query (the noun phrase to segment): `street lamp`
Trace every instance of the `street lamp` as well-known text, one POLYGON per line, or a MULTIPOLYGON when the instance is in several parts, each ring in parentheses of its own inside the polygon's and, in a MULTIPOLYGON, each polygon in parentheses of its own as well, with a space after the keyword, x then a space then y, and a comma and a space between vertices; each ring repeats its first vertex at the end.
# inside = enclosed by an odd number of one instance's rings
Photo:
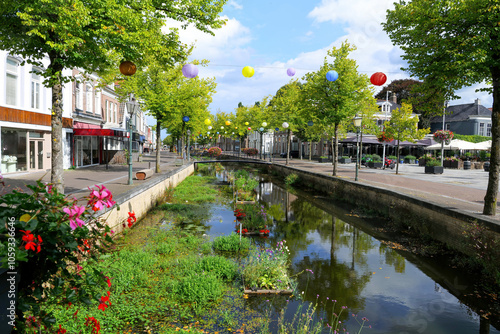
POLYGON ((133 134, 132 132, 133 128, 132 123, 132 119, 134 116, 135 112, 139 110, 139 105, 135 100, 135 99, 130 100, 132 101, 127 101, 126 104, 127 109, 129 113, 129 118, 127 123, 129 135, 129 150, 128 163, 129 167, 128 178, 128 185, 132 185, 133 184, 132 175, 133 171, 132 164, 132 138, 133 134))
POLYGON ((188 128, 187 133, 188 137, 187 142, 187 159, 189 163, 190 161, 190 138, 191 132, 188 128))
MULTIPOLYGON (((263 150, 265 147, 263 141, 263 133, 265 130, 266 125, 267 127, 267 122, 263 121, 261 125, 263 125, 259 128, 260 136, 260 148, 261 150, 260 155, 260 159, 262 159, 262 154, 263 150)), ((264 153, 264 161, 265 159, 265 151, 264 153)))
POLYGON ((288 127, 289 129, 289 124, 287 122, 283 122, 282 124, 282 128, 286 130, 287 134, 286 136, 287 140, 286 145, 286 163, 284 164, 288 165, 289 161, 289 132, 288 127))
POLYGON ((183 162, 184 164, 184 161, 187 157, 187 153, 185 149, 184 140, 184 130, 187 122, 189 122, 190 118, 189 116, 183 116, 182 119, 183 123, 182 130, 181 149, 183 162))
MULTIPOLYGON (((443 115, 442 129, 444 132, 445 128, 445 114, 447 107, 448 109, 449 101, 447 100, 444 102, 443 115)), ((444 158, 444 141, 442 141, 441 144, 441 166, 443 166, 444 158)))
POLYGON ((359 135, 362 121, 362 118, 356 116, 353 120, 354 125, 356 128, 356 142, 357 146, 356 157, 355 176, 355 181, 358 181, 358 171, 359 167, 358 166, 358 162, 360 159, 359 139, 359 135))
MULTIPOLYGON (((385 122, 387 122, 387 112, 389 108, 390 110, 390 105, 388 101, 388 96, 391 91, 386 91, 386 102, 383 104, 385 108, 384 109, 385 114, 384 125, 384 132, 386 129, 385 122)), ((383 142, 383 158, 382 156, 383 169, 385 169, 385 156, 386 144, 387 143, 383 142)))

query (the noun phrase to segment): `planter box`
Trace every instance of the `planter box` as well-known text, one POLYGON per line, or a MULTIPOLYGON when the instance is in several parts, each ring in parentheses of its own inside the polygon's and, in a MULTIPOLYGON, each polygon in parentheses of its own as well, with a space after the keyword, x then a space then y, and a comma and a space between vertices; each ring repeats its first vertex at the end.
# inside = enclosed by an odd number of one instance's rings
POLYGON ((349 158, 339 158, 339 162, 344 164, 351 163, 351 159, 349 158))
POLYGON ((371 161, 367 163, 367 166, 370 168, 381 168, 383 167, 383 163, 381 162, 375 162, 371 161))
POLYGON ((425 173, 428 174, 442 174, 444 170, 445 169, 441 166, 425 166, 425 173))
POLYGON ((459 161, 457 160, 453 161, 448 161, 448 166, 446 167, 458 169, 459 165, 459 161))
POLYGON ((425 166, 426 164, 426 160, 424 159, 419 159, 419 166, 425 166))
POLYGON ((490 162, 486 161, 488 162, 484 162, 483 167, 484 167, 484 171, 489 171, 490 167, 490 162))
POLYGON ((326 158, 318 158, 318 162, 323 163, 330 162, 330 159, 326 158))
POLYGON ((415 159, 406 159, 405 157, 404 162, 406 164, 415 164, 415 159))

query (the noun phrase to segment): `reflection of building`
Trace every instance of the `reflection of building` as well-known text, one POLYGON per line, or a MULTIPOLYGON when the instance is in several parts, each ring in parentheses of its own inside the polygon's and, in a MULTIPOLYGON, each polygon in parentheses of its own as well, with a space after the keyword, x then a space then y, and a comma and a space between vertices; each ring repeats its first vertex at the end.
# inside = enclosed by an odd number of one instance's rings
MULTIPOLYGON (((0 128, 1 132, 0 141, 0 168, 2 173, 23 172, 37 171, 50 169, 51 135, 51 90, 44 87, 42 83, 44 79, 36 72, 42 70, 28 64, 21 66, 22 58, 18 56, 12 55, 5 51, 0 51, 0 91, 0 128)), ((65 133, 71 132, 72 124, 71 116, 68 110, 63 110, 63 139, 65 139, 65 133)), ((69 152, 70 147, 63 141, 64 152, 69 152)), ((69 163, 69 159, 65 159, 65 164, 69 163)))

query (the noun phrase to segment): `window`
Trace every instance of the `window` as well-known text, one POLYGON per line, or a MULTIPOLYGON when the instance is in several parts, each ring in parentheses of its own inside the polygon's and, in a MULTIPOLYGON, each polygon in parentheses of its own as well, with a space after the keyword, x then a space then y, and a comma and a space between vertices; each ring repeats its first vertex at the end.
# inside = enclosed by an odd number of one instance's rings
POLYGON ((94 93, 95 99, 95 108, 96 114, 101 115, 101 94, 100 90, 96 89, 95 89, 94 93))
POLYGON ((488 122, 486 132, 486 136, 491 137, 491 131, 492 125, 493 124, 489 123, 488 122))
POLYGON ((9 105, 17 105, 18 94, 19 68, 19 63, 15 60, 7 58, 6 75, 6 103, 9 105))
POLYGON ((479 126, 479 133, 477 133, 481 136, 484 136, 485 127, 484 126, 485 124, 484 123, 480 123, 479 126))
POLYGON ((81 85, 82 84, 78 81, 76 81, 75 84, 75 108, 81 110, 83 110, 83 93, 81 85))
POLYGON ((109 101, 107 100, 106 99, 105 108, 105 116, 106 122, 111 122, 110 119, 109 105, 109 101))
POLYGON ((41 81, 41 77, 38 71, 34 69, 33 69, 31 81, 31 108, 36 109, 40 109, 40 93, 41 81))
POLYGON ((89 113, 93 113, 93 93, 93 88, 90 84, 86 84, 86 111, 89 113))
POLYGON ((445 125, 445 130, 448 130, 449 132, 450 128, 450 124, 448 123, 446 124, 445 125))

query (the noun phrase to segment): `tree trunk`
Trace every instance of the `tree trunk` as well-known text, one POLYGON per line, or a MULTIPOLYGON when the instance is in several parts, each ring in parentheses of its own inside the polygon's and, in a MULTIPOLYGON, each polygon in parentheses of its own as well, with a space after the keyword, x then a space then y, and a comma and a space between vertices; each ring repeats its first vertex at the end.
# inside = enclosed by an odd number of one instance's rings
POLYGON ((155 173, 159 173, 161 172, 160 165, 160 159, 161 139, 161 124, 160 120, 157 120, 156 135, 156 149, 157 147, 156 154, 156 160, 155 173))
POLYGON ((487 189, 484 199, 483 215, 496 215, 496 208, 499 180, 500 164, 500 119, 499 115, 500 111, 500 92, 499 88, 500 82, 500 68, 492 68, 493 94, 492 121, 492 128, 491 130, 492 140, 490 162, 489 177, 487 189))
POLYGON ((56 63, 54 58, 51 58, 51 64, 48 66, 52 68, 52 73, 57 73, 57 78, 55 83, 52 87, 52 106, 51 125, 52 129, 51 158, 51 182, 58 191, 62 194, 64 194, 63 165, 64 154, 63 149, 62 126, 62 114, 63 110, 62 101, 62 80, 61 73, 64 68, 56 63))
MULTIPOLYGON (((396 174, 398 174, 399 165, 400 157, 400 141, 398 140, 397 150, 397 154, 396 169, 396 174)), ((385 161, 384 164, 385 166, 385 161)))
POLYGON ((337 175, 338 155, 338 125, 339 124, 335 123, 334 128, 334 134, 335 136, 333 141, 332 139, 333 145, 333 171, 332 175, 335 176, 337 175))

